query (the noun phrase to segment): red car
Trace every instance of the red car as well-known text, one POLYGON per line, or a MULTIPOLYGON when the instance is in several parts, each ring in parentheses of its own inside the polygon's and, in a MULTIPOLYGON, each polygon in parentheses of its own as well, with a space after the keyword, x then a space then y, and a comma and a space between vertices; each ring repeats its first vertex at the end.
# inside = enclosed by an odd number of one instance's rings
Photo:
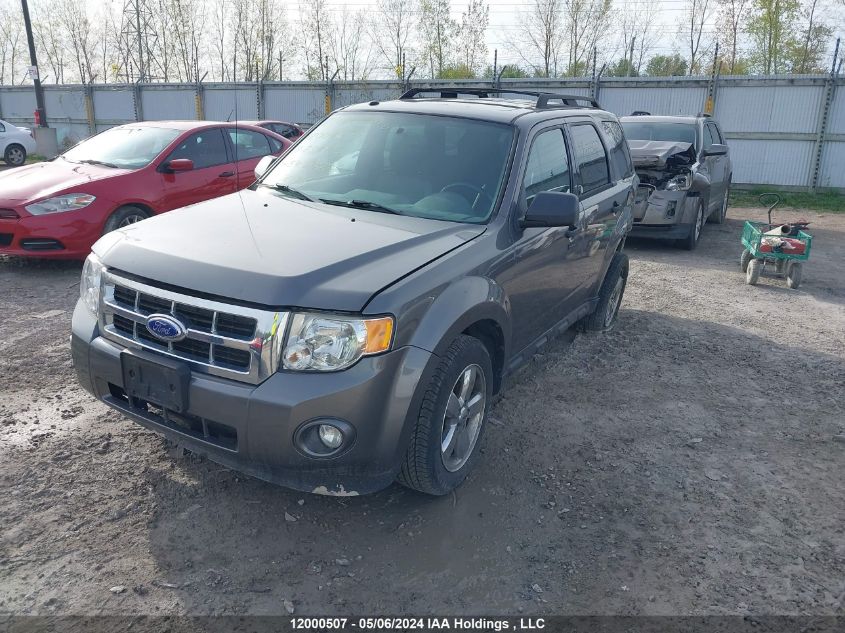
POLYGON ((95 241, 105 233, 160 213, 231 193, 248 186, 254 181, 254 168, 263 156, 282 154, 293 142, 271 131, 243 124, 178 121, 133 123, 109 129, 82 142, 53 160, 0 172, 0 254, 72 259, 86 257, 95 241))
POLYGON ((271 120, 263 120, 261 121, 244 121, 243 123, 247 125, 254 125, 274 132, 290 140, 295 141, 306 132, 300 126, 293 123, 271 120))

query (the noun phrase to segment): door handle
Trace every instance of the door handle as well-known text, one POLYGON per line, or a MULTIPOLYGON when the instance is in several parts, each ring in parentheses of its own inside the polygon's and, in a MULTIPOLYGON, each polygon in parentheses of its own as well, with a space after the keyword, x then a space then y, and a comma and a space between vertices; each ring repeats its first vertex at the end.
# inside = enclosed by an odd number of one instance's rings
POLYGON ((218 177, 231 177, 235 175, 234 172, 230 171, 225 171, 221 173, 220 173, 218 177))
POLYGON ((615 215, 619 213, 622 206, 618 200, 614 200, 613 204, 612 205, 612 213, 615 215))

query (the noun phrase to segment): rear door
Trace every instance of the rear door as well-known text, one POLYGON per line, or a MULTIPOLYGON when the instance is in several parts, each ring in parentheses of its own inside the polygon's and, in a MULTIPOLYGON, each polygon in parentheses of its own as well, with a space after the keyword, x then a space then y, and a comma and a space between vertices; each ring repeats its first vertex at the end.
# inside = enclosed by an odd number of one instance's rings
POLYGON ((181 141, 171 152, 159 168, 165 194, 163 208, 167 210, 178 208, 235 192, 235 172, 227 151, 226 143, 221 128, 209 128, 190 135, 181 141), (178 172, 168 172, 166 166, 169 161, 176 159, 188 159, 193 161, 193 170, 178 172))
POLYGON ((581 253, 578 263, 577 275, 580 280, 578 301, 586 301, 592 297, 601 281, 613 228, 626 204, 630 204, 628 197, 631 183, 616 179, 611 169, 608 153, 598 127, 598 122, 589 117, 570 120, 567 125, 573 159, 578 194, 582 203, 582 227, 578 234, 574 245, 581 253))
POLYGON ((272 154, 279 154, 282 149, 279 141, 257 131, 241 128, 232 127, 225 130, 226 134, 235 163, 237 176, 236 187, 240 189, 247 187, 255 181, 254 169, 262 157, 272 154))

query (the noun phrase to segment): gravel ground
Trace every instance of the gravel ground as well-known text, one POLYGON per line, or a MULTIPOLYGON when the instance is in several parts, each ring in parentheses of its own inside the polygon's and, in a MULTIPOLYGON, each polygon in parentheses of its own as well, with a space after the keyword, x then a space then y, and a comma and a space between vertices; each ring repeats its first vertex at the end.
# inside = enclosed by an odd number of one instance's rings
POLYGON ((725 226, 707 225, 699 250, 690 254, 655 242, 630 243, 631 275, 618 327, 608 335, 564 335, 515 377, 496 406, 482 445, 483 461, 457 494, 434 500, 395 486, 373 496, 342 499, 303 495, 245 477, 206 460, 177 454, 160 439, 92 400, 75 384, 68 351, 69 320, 76 297, 79 264, 0 262, 0 614, 247 614, 310 613, 739 614, 843 614, 845 551, 845 499, 841 490, 845 457, 845 275, 845 215, 806 213, 817 241, 800 290, 787 290, 783 280, 766 279, 757 287, 746 286, 738 267, 740 217, 762 217, 760 210, 733 209, 725 226))

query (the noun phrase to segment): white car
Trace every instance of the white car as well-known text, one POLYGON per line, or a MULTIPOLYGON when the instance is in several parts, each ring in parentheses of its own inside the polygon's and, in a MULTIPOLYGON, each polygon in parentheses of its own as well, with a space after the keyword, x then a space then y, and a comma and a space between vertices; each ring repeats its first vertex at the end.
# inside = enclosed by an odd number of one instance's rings
POLYGON ((27 155, 35 152, 36 144, 31 129, 18 127, 7 122, 0 120, 0 154, 8 165, 13 167, 22 165, 25 163, 27 155))

